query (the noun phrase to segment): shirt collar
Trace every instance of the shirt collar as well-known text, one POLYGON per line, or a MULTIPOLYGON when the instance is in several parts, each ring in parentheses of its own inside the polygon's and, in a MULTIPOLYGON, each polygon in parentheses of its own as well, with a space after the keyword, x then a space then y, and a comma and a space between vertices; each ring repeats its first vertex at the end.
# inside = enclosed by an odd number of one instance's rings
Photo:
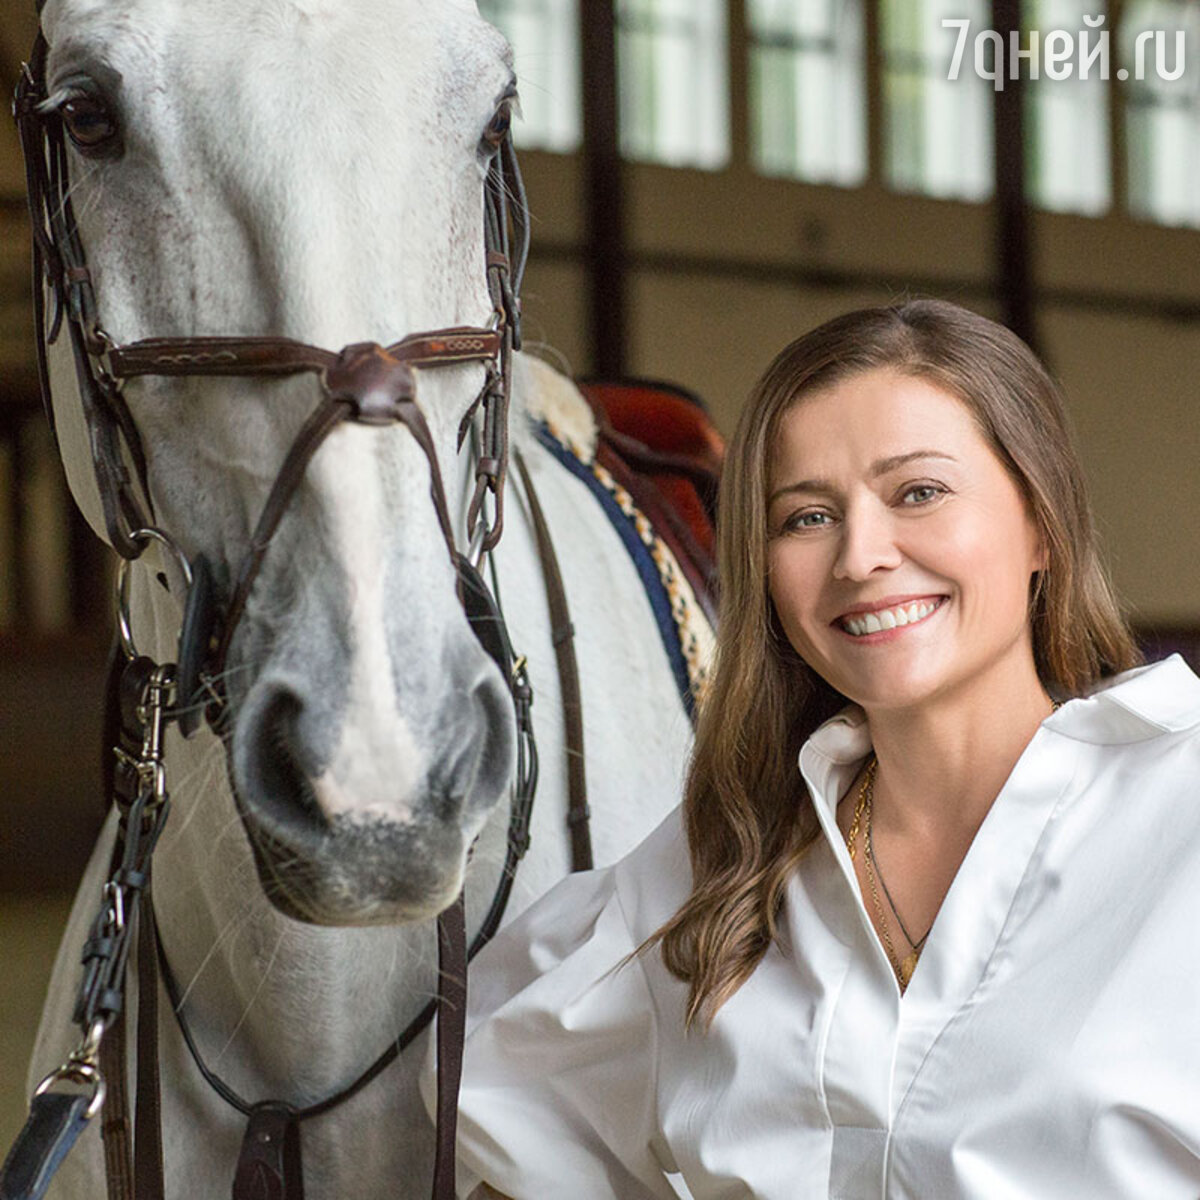
POLYGON ((820 810, 832 817, 838 802, 856 773, 859 764, 871 750, 871 741, 865 712, 860 706, 851 704, 825 722, 810 736, 801 749, 799 761, 802 774, 820 810))
POLYGON ((1200 681, 1178 653, 1164 660, 1135 668, 1103 681, 1087 696, 1072 700, 1047 718, 1045 726, 1066 737, 1097 744, 1124 744, 1147 740, 1165 733, 1177 733, 1200 725, 1200 681))
MULTIPOLYGON (((1147 740, 1165 733, 1179 732, 1200 725, 1200 680, 1177 653, 1168 659, 1138 667, 1103 681, 1090 695, 1070 700, 1045 720, 1046 727, 1066 737, 1083 742, 1118 745, 1147 740)), ((871 747, 865 712, 853 703, 822 724, 806 742, 800 753, 800 769, 815 794, 831 812, 871 747)))

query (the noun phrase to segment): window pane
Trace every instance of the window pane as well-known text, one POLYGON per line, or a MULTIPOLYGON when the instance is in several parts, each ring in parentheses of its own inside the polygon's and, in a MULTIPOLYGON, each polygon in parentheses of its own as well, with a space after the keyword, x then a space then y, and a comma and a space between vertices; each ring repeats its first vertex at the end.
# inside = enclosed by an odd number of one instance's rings
POLYGON ((950 198, 981 200, 991 195, 993 178, 992 83, 975 72, 972 49, 968 47, 957 80, 948 78, 959 29, 942 27, 943 19, 969 19, 972 44, 974 32, 990 26, 990 5, 984 0, 883 0, 881 7, 884 110, 884 172, 886 182, 897 189, 950 198))
POLYGON ((715 169, 726 165, 729 157, 728 80, 724 0, 617 0, 618 37, 619 113, 621 150, 627 157, 670 164, 715 169))
POLYGON ((479 0, 479 13, 499 28, 513 46, 520 93, 521 119, 514 123, 514 139, 518 148, 537 148, 563 152, 575 151, 581 143, 581 101, 579 71, 580 50, 579 45, 578 0, 479 0))
POLYGON ((1099 59, 1090 66, 1088 79, 1080 78, 1079 34, 1086 31, 1089 45, 1094 44, 1100 31, 1085 28, 1083 15, 1104 16, 1106 6, 1096 0, 1024 0, 1025 30, 1039 32, 1039 78, 1030 78, 1027 62, 1021 66, 1026 83, 1026 161, 1028 194, 1032 203, 1047 209, 1096 215, 1107 210, 1111 203, 1109 115, 1109 86, 1101 77, 1099 59), (1056 79, 1046 76, 1044 54, 1046 34, 1060 30, 1071 36, 1075 49, 1068 63, 1060 65, 1060 71, 1070 66, 1069 78, 1056 79))
POLYGON ((862 0, 748 0, 747 15, 750 34, 750 93, 752 161, 762 172, 812 181, 852 185, 861 182, 867 175, 865 71, 862 0))
POLYGON ((1120 62, 1128 72, 1125 112, 1130 213, 1163 224, 1200 226, 1200 75, 1195 64, 1200 45, 1200 8, 1196 4, 1161 0, 1130 0, 1121 29, 1120 62), (1182 63, 1178 60, 1176 36, 1182 31, 1186 54, 1182 63), (1173 80, 1167 77, 1185 63, 1190 67, 1173 80), (1140 46, 1141 80, 1139 75, 1139 38, 1145 34, 1140 46))

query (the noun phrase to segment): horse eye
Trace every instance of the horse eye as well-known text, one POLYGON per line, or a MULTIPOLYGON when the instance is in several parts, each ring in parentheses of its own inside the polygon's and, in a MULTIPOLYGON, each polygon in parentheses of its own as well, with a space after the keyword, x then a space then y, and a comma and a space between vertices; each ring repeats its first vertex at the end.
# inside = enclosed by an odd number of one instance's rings
POLYGON ((481 147, 485 153, 491 153, 498 149, 510 131, 512 116, 512 100, 505 100, 498 108, 486 128, 481 139, 481 147))
POLYGON ((111 149, 118 136, 118 126, 115 117, 103 100, 93 96, 76 96, 65 101, 59 109, 65 129, 72 142, 81 153, 93 155, 111 149))

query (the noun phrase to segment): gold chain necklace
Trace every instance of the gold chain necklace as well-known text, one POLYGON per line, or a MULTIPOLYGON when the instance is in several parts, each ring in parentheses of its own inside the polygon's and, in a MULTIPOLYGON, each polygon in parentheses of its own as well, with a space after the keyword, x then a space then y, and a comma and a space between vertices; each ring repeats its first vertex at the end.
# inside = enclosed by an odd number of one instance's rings
MULTIPOLYGON (((856 858, 857 842, 861 839, 866 847, 863 863, 872 902, 885 951, 902 991, 906 988, 915 968, 928 933, 915 945, 905 932, 911 950, 902 960, 895 947, 886 913, 879 894, 878 883, 882 883, 882 877, 878 876, 871 844, 871 823, 874 782, 878 764, 877 758, 873 755, 858 795, 855 811, 846 836, 847 848, 852 861, 856 858)), ((903 925, 896 912, 897 919, 903 933, 903 925)))

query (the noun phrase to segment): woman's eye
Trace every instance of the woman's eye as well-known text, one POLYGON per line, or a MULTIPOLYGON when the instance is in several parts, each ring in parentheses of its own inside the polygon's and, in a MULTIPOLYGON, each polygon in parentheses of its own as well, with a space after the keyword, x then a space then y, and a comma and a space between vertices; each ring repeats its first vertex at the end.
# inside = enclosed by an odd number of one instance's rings
POLYGON ((512 115, 512 100, 505 100, 496 111, 481 137, 481 149, 486 153, 491 153, 498 149, 508 135, 511 127, 512 115))
POLYGON ((932 484, 922 484, 907 489, 903 496, 903 503, 910 505, 919 505, 927 503, 943 493, 944 489, 932 484))
POLYGON ((111 148, 117 140, 118 126, 115 117, 104 102, 94 96, 79 96, 66 100, 59 109, 64 127, 73 144, 83 153, 94 153, 111 148))
POLYGON ((821 528, 825 526, 830 520, 829 514, 823 512, 811 510, 794 514, 787 518, 784 524, 785 531, 821 528))

